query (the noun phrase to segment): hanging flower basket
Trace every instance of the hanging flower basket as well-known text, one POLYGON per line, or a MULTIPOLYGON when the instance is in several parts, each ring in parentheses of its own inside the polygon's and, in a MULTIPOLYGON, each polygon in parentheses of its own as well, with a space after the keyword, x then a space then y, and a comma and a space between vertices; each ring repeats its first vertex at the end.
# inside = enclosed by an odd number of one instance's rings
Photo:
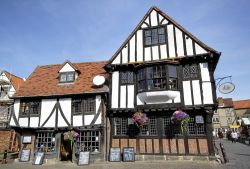
POLYGON ((132 119, 133 123, 139 128, 143 127, 144 124, 145 126, 145 124, 148 120, 147 116, 146 115, 146 114, 139 112, 137 112, 133 114, 132 119))
POLYGON ((78 133, 75 131, 74 130, 71 130, 62 134, 64 135, 64 140, 68 140, 72 143, 71 144, 72 147, 73 143, 77 142, 77 141, 79 137, 79 133, 78 133))
POLYGON ((190 119, 189 115, 184 112, 179 110, 180 111, 175 111, 172 116, 171 119, 172 123, 177 124, 175 125, 180 125, 182 132, 183 134, 183 132, 187 132, 189 119, 190 119))

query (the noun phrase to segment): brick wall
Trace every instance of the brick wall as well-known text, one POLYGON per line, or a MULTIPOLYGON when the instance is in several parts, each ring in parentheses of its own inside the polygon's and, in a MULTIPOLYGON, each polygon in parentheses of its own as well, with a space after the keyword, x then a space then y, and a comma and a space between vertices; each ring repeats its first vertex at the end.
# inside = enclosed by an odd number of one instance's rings
POLYGON ((6 150, 10 151, 9 150, 10 146, 11 139, 10 141, 11 137, 11 131, 0 131, 0 153, 2 153, 6 150))

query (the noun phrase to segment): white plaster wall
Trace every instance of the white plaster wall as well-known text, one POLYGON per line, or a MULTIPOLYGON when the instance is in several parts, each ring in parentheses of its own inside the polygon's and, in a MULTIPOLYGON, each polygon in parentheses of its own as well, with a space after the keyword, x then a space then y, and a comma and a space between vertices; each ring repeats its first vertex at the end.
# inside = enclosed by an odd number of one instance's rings
POLYGON ((83 125, 82 122, 82 115, 74 115, 73 118, 73 125, 74 127, 78 126, 82 126, 83 125))
POLYGON ((59 72, 62 73, 62 72, 66 72, 75 71, 68 63, 66 63, 59 72))
POLYGON ((183 86, 184 100, 185 105, 192 105, 192 99, 191 90, 190 81, 183 81, 183 86))
POLYGON ((118 96, 120 95, 118 95, 119 79, 119 73, 120 72, 116 71, 112 73, 112 100, 111 107, 114 108, 118 108, 118 96))
POLYGON ((168 42, 169 46, 168 44, 169 48, 169 57, 171 58, 175 57, 175 51, 174 40, 173 25, 169 25, 167 26, 168 36, 168 42))
POLYGON ((138 30, 137 33, 137 62, 143 61, 143 31, 142 30, 138 30))
POLYGON ((200 54, 209 53, 201 47, 201 46, 196 43, 195 42, 195 46, 196 54, 200 54))
POLYGON ((128 49, 127 44, 122 50, 122 63, 128 63, 128 49))
POLYGON ((5 73, 2 73, 0 76, 0 80, 4 80, 5 81, 10 82, 5 73))
MULTIPOLYGON (((41 106, 41 114, 40 125, 42 125, 45 121, 47 119, 56 103, 56 99, 42 99, 41 106)), ((56 111, 55 113, 56 109, 53 113, 53 114, 44 126, 45 127, 55 127, 55 119, 56 111)))
POLYGON ((157 26, 158 25, 157 20, 157 13, 154 9, 150 14, 151 20, 151 26, 157 26))
POLYGON ((167 59, 167 50, 166 45, 160 45, 161 59, 167 59))
POLYGON ((164 19, 162 23, 163 24, 167 24, 168 22, 168 20, 164 19))
POLYGON ((136 101, 137 101, 136 104, 139 105, 144 105, 144 104, 140 99, 137 94, 136 101))
POLYGON ((94 115, 85 115, 84 117, 84 121, 85 125, 90 125, 94 117, 94 115))
POLYGON ((33 128, 37 128, 39 123, 39 117, 31 117, 30 120, 30 127, 33 128))
POLYGON ((120 52, 115 58, 112 63, 113 64, 120 64, 120 56, 121 58, 120 54, 120 52))
POLYGON ((127 99, 126 92, 126 86, 124 85, 125 86, 120 86, 120 108, 126 108, 126 97, 127 99))
POLYGON ((101 124, 102 119, 102 115, 103 111, 101 107, 100 107, 101 105, 101 97, 102 96, 98 95, 96 97, 96 115, 98 112, 99 107, 101 108, 101 112, 98 117, 95 123, 96 124, 101 124))
POLYGON ((192 83, 193 95, 194 105, 198 105, 202 104, 201 99, 201 93, 199 80, 193 80, 192 83))
MULTIPOLYGON (((19 112, 20 104, 20 99, 15 99, 14 104, 14 112, 13 112, 15 115, 18 121, 19 112)), ((10 122, 10 126, 16 126, 16 125, 14 121, 13 117, 11 117, 10 122)))
POLYGON ((208 64, 206 63, 200 63, 200 68, 202 81, 205 82, 203 81, 209 82, 210 81, 210 77, 208 68, 208 64))
POLYGON ((181 103, 180 93, 179 91, 177 95, 179 95, 174 99, 174 103, 181 103))
POLYGON ((213 100, 212 91, 211 83, 209 82, 204 82, 202 83, 203 97, 203 103, 206 104, 213 104, 213 100))
POLYGON ((8 94, 11 98, 15 93, 16 91, 14 87, 13 86, 12 84, 8 93, 8 94))
POLYGON ((145 23, 149 24, 149 18, 148 16, 145 20, 145 23))
POLYGON ((20 127, 28 127, 28 118, 19 118, 19 123, 20 127))
POLYGON ((154 60, 159 60, 159 51, 158 46, 154 46, 152 47, 152 51, 153 57, 152 55, 153 59, 154 60))
POLYGON ((187 36, 185 36, 186 44, 186 48, 187 54, 188 56, 192 56, 193 54, 193 48, 192 43, 192 39, 187 36))
POLYGON ((175 26, 176 38, 176 42, 177 46, 176 44, 177 48, 177 56, 184 56, 184 52, 183 41, 183 36, 181 31, 176 27, 175 26))
MULTIPOLYGON (((70 124, 71 120, 71 98, 63 98, 59 100, 59 102, 65 117, 70 124)), ((58 110, 58 127, 66 127, 68 126, 64 119, 63 118, 60 112, 58 110)))
POLYGON ((126 108, 134 108, 134 85, 129 85, 127 86, 128 94, 127 98, 128 104, 127 105, 128 107, 126 108))
POLYGON ((129 42, 130 48, 130 61, 131 63, 135 62, 135 35, 134 35, 129 42))
POLYGON ((151 51, 150 47, 146 47, 144 48, 145 52, 144 55, 145 53, 145 61, 151 61, 151 51))

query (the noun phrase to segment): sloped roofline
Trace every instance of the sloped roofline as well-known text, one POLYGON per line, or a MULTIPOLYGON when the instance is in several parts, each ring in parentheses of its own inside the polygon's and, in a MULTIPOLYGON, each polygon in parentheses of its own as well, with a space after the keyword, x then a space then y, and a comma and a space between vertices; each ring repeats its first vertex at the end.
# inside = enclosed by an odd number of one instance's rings
POLYGON ((20 84, 21 86, 23 82, 24 84, 24 80, 21 78, 5 70, 2 72, 5 73, 6 76, 9 80, 12 85, 16 91, 17 91, 20 86, 20 84), (10 78, 13 77, 17 80, 17 82, 16 80, 17 84, 10 78))
POLYGON ((183 27, 180 25, 173 19, 165 13, 161 11, 158 7, 154 6, 152 6, 144 16, 142 19, 132 32, 122 44, 120 47, 111 58, 110 60, 109 58, 108 64, 111 64, 112 62, 118 54, 122 48, 126 45, 136 32, 142 25, 146 19, 153 10, 155 10, 170 21, 171 23, 184 32, 189 36, 198 44, 210 52, 211 52, 219 56, 221 55, 221 53, 208 46, 188 31, 183 27))
POLYGON ((77 71, 79 70, 75 67, 77 66, 75 66, 68 60, 66 60, 59 69, 58 72, 68 63, 75 71, 77 71))

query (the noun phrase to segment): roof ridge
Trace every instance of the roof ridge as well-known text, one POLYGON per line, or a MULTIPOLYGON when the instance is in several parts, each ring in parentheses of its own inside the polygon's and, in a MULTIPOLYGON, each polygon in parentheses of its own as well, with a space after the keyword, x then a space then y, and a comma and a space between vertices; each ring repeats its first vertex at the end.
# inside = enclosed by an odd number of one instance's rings
MULTIPOLYGON (((71 62, 68 60, 66 60, 73 64, 81 64, 94 63, 100 63, 109 62, 107 60, 103 61, 105 60, 101 61, 97 61, 83 62, 71 62)), ((65 62, 61 64, 53 64, 39 65, 36 67, 47 67, 56 66, 60 66, 64 64, 65 62)))

